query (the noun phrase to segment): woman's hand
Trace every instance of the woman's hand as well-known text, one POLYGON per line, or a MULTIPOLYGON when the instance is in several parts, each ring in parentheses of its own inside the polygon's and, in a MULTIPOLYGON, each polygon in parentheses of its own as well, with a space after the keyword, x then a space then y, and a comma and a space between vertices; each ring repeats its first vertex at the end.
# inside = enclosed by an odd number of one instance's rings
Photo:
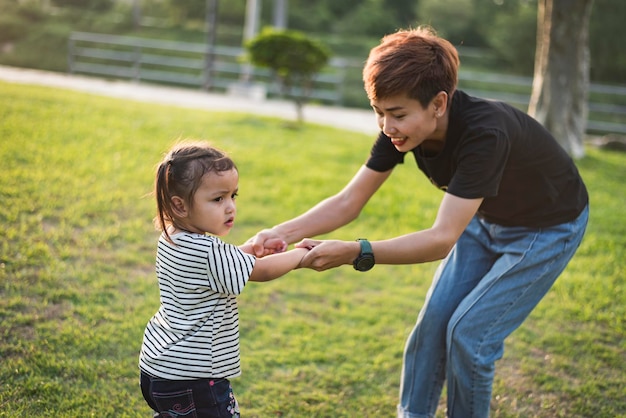
POLYGON ((317 271, 322 271, 342 265, 347 264, 351 264, 357 257, 360 251, 360 245, 356 241, 352 242, 336 240, 321 240, 305 239, 295 245, 296 248, 306 248, 310 250, 303 258, 299 266, 313 269, 317 271))

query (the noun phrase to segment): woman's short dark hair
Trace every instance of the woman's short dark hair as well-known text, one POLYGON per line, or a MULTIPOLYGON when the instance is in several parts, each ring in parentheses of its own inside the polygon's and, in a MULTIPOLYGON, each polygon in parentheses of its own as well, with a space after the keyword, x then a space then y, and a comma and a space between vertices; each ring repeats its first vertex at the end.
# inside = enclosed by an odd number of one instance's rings
POLYGON ((458 78, 458 69, 460 62, 456 48, 448 41, 439 37, 433 29, 427 26, 421 26, 415 29, 402 30, 384 37, 379 45, 372 49, 363 70, 364 87, 370 100, 380 100, 398 95, 405 94, 410 98, 418 100, 425 108, 440 91, 445 91, 450 98, 456 89, 458 78))

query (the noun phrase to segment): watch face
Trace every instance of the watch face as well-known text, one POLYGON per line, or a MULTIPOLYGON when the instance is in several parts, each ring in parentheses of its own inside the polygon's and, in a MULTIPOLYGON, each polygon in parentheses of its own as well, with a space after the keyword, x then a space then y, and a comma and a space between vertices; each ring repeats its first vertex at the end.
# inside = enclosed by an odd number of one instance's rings
POLYGON ((356 239, 360 244, 361 250, 359 256, 354 260, 353 265, 356 270, 364 272, 369 270, 375 265, 375 260, 371 245, 366 239, 356 239))
POLYGON ((374 265, 375 264, 374 259, 372 256, 368 255, 363 255, 357 259, 354 266, 356 270, 361 271, 367 271, 371 269, 374 265))

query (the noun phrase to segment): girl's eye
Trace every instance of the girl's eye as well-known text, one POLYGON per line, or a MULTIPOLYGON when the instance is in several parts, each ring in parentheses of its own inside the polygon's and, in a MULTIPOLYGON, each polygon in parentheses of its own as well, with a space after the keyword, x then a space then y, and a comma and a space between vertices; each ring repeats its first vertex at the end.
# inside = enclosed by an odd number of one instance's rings
POLYGON ((238 197, 238 193, 233 193, 231 197, 233 200, 237 198, 238 197))
POLYGON ((218 197, 216 198, 212 200, 216 202, 221 202, 223 199, 223 197, 219 196, 221 197, 218 197))

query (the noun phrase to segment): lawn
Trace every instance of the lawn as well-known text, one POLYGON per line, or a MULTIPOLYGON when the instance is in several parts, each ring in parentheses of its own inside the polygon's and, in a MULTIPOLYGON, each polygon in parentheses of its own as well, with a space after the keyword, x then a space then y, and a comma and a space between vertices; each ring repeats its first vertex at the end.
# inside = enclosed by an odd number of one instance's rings
MULTIPOLYGON (((216 113, 125 101, 54 89, 0 83, 0 416, 110 417, 151 417, 139 391, 137 361, 144 325, 159 305, 153 268, 156 234, 153 227, 154 205, 150 195, 155 165, 173 141, 183 138, 206 139, 232 154, 241 173, 237 223, 227 241, 240 244, 255 232, 298 214, 343 186, 365 159, 374 138, 308 123, 298 129, 278 119, 239 114, 216 113)), ((251 283, 240 298, 242 376, 232 380, 244 417, 392 417, 395 413, 403 344, 422 304, 436 263, 411 266, 377 266, 365 275, 347 267, 320 273, 300 269, 272 283, 251 283)), ((589 148, 587 157, 577 162, 591 192, 591 219, 587 235, 575 259, 524 325, 508 339, 504 358, 498 364, 492 409, 494 417, 626 417, 626 298, 625 294, 626 224, 622 213, 626 205, 626 154, 589 148)), ((359 220, 330 235, 337 238, 385 238, 431 225, 441 196, 410 162, 399 168, 367 206, 359 220)))

